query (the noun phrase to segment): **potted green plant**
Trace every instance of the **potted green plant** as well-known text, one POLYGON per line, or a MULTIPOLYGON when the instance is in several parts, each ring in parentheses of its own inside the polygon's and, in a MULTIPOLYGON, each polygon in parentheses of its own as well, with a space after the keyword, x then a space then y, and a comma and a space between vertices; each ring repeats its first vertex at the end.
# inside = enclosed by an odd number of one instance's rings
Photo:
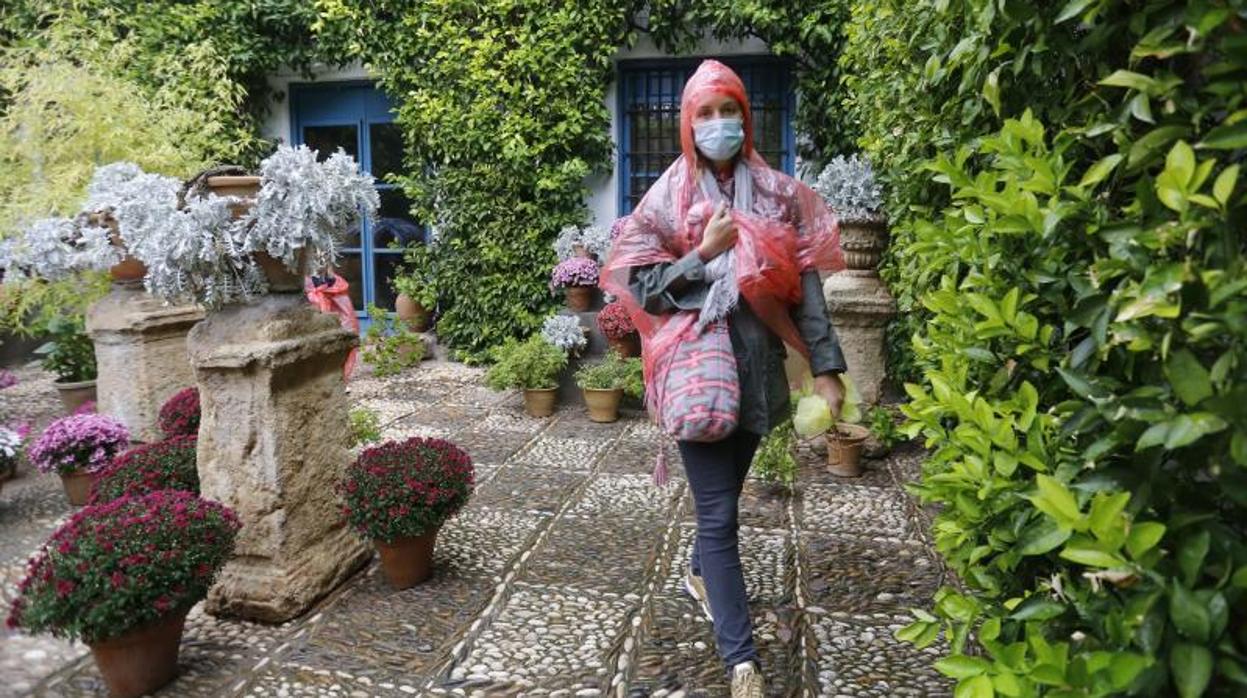
POLYGON ((845 395, 838 421, 834 419, 827 403, 820 395, 812 394, 807 385, 798 403, 793 419, 794 427, 800 436, 807 438, 823 435, 827 444, 827 472, 842 477, 859 477, 862 473, 861 457, 864 444, 871 432, 859 424, 862 418, 861 399, 855 385, 847 373, 840 375, 845 389, 845 395))
POLYGON ((93 343, 85 331, 84 322, 81 317, 72 316, 55 318, 47 324, 48 341, 34 351, 43 357, 41 363, 44 369, 56 375, 56 380, 53 384, 59 392, 62 405, 67 413, 71 413, 84 403, 96 399, 96 387, 97 369, 93 343))
POLYGON ((396 322, 387 311, 374 304, 369 304, 368 309, 370 321, 363 340, 362 357, 373 368, 374 376, 383 377, 398 374, 403 370, 419 364, 425 357, 426 351, 423 339, 401 322, 396 322))
POLYGON ((586 364, 576 372, 575 377, 578 386, 582 389, 590 420, 595 422, 606 423, 617 421, 619 414, 619 404, 625 394, 639 398, 643 392, 642 362, 634 357, 626 359, 616 352, 612 351, 602 360, 586 364))
POLYGON ((142 496, 128 496, 103 504, 84 508, 58 529, 29 563, 6 625, 87 643, 113 698, 132 698, 153 692, 176 677, 180 641, 187 611, 205 597, 219 569, 231 555, 239 523, 235 515, 225 507, 185 491, 161 490, 142 496))
POLYGON ((61 418, 49 424, 29 448, 27 454, 29 460, 40 472, 57 474, 61 477, 69 502, 77 507, 86 503, 95 476, 110 466, 114 458, 129 446, 129 433, 125 426, 112 418, 96 414, 77 414, 61 418))
POLYGON ((394 589, 406 589, 425 580, 431 575, 436 536, 442 525, 465 505, 474 488, 474 468, 468 454, 450 442, 439 439, 413 437, 402 441, 389 441, 364 450, 347 471, 338 491, 344 502, 343 511, 352 527, 375 544, 380 558, 383 574, 394 589))
POLYGON ((412 331, 419 332, 427 331, 430 325, 431 311, 436 305, 436 293, 431 272, 431 249, 422 243, 407 248, 404 254, 404 271, 393 278, 392 284, 396 294, 395 311, 400 321, 404 322, 412 331))
POLYGON ((538 333, 521 342, 511 339, 501 346, 494 349, 492 353, 495 362, 486 375, 486 384, 493 390, 520 389, 524 392, 525 411, 533 417, 546 417, 553 414, 557 396, 558 376, 568 363, 568 356, 564 351, 548 342, 538 333))

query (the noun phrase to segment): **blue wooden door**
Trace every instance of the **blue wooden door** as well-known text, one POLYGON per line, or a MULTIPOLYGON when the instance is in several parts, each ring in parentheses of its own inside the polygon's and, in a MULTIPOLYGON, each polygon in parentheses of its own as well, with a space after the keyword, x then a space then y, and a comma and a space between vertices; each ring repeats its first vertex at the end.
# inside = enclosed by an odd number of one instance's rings
POLYGON ((358 315, 365 316, 367 304, 373 303, 392 312, 395 298, 390 282, 401 263, 402 253, 395 245, 419 244, 425 242, 426 230, 410 215, 411 203, 397 186, 388 180, 391 175, 400 173, 402 164, 402 138, 393 116, 394 105, 387 96, 370 83, 342 82, 291 85, 292 142, 316 149, 323 160, 340 147, 357 160, 362 169, 376 177, 381 204, 377 222, 367 222, 348 235, 341 249, 337 270, 350 284, 352 302, 358 315))

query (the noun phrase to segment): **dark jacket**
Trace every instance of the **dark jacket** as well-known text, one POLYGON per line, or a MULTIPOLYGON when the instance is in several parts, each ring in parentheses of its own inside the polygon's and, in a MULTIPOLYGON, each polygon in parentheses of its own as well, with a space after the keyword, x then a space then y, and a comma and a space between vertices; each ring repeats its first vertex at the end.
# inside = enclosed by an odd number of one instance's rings
MULTIPOLYGON (((790 411, 789 391, 784 366, 786 351, 783 343, 753 312, 742 298, 729 317, 730 336, 738 368, 741 391, 739 428, 759 434, 765 434, 786 419, 790 411)), ((701 307, 709 287, 705 277, 705 266, 695 249, 675 262, 635 268, 629 282, 633 295, 649 314, 663 314, 681 310, 695 310, 701 307)), ((827 316, 826 307, 818 272, 808 271, 802 274, 802 301, 791 310, 792 318, 809 349, 811 369, 814 375, 845 372, 846 365, 836 334, 827 316)))

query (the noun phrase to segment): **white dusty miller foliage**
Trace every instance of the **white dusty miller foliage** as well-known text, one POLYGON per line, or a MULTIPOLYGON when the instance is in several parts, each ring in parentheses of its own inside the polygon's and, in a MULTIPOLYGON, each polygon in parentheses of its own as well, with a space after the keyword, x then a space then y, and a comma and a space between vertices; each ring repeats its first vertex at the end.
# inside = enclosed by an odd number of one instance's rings
POLYGON ((876 182, 870 161, 855 154, 848 158, 837 156, 831 160, 819 175, 813 188, 826 200, 836 214, 842 218, 856 218, 867 217, 878 212, 882 206, 882 189, 876 182))
POLYGON ((576 316, 566 315, 554 315, 549 317, 544 321, 541 333, 543 338, 548 342, 566 352, 576 352, 584 348, 587 344, 587 338, 583 328, 576 316))
POLYGON ((130 197, 130 183, 145 172, 137 165, 131 162, 120 161, 96 168, 87 190, 87 198, 83 206, 83 211, 104 211, 116 208, 121 201, 130 197))
POLYGON ((197 301, 210 309, 229 303, 248 300, 266 292, 266 282, 262 272, 242 247, 242 231, 234 219, 231 207, 241 201, 238 197, 209 196, 188 198, 183 209, 175 211, 169 219, 168 224, 153 241, 144 260, 148 268, 144 286, 149 292, 169 302, 197 301))
POLYGON ((147 256, 160 254, 159 241, 177 211, 178 193, 181 187, 180 181, 174 178, 156 174, 141 173, 117 187, 112 191, 113 199, 108 207, 117 225, 118 234, 130 252, 141 259, 147 256), (155 245, 155 249, 148 249, 155 245))
POLYGON ((46 218, 33 221, 23 227, 17 237, 6 241, 0 249, 0 263, 9 278, 39 277, 48 280, 59 280, 88 269, 105 269, 120 261, 120 253, 110 245, 107 229, 81 226, 71 218, 46 218))
POLYGON ((570 258, 574 255, 574 246, 579 243, 580 237, 580 230, 578 226, 571 225, 563 227, 553 244, 553 247, 560 262, 570 258))
POLYGON ((302 250, 310 252, 311 269, 322 269, 335 259, 338 244, 347 231, 359 225, 362 217, 375 218, 379 200, 372 176, 360 172, 355 160, 339 149, 322 163, 317 163, 317 152, 303 145, 293 148, 283 145, 260 165, 261 188, 253 207, 240 222, 244 228, 243 246, 247 251, 266 251, 292 271, 307 273, 307 269, 299 269, 299 257, 302 250))
POLYGON ((600 226, 591 226, 583 227, 568 225, 561 230, 553 245, 555 251, 559 261, 565 261, 575 255, 575 245, 582 245, 588 253, 596 256, 598 260, 604 260, 610 249, 611 244, 610 229, 600 226))

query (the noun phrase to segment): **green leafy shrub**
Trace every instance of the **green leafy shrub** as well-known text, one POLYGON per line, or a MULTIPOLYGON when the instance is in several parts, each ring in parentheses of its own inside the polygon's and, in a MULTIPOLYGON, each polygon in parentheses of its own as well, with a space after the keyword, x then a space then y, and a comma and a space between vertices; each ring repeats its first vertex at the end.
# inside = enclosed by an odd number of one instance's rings
POLYGON ((365 407, 357 407, 350 410, 349 414, 350 428, 350 439, 349 446, 353 448, 360 445, 374 443, 381 440, 380 420, 379 416, 375 411, 365 407))
POLYGON ((392 283, 396 293, 406 295, 421 306, 427 311, 434 309, 437 301, 436 281, 433 272, 432 248, 423 244, 416 244, 405 249, 402 271, 393 278, 392 283))
POLYGON ((53 317, 46 326, 49 341, 37 348, 36 353, 42 356, 41 364, 44 369, 56 375, 58 382, 77 382, 95 380, 98 376, 93 342, 85 332, 84 321, 82 316, 53 317))
POLYGON ((372 366, 374 374, 379 377, 385 377, 397 374, 408 368, 418 365, 425 357, 426 349, 423 339, 404 324, 396 321, 388 312, 371 303, 368 307, 370 323, 363 340, 362 358, 372 366))
POLYGON ((643 367, 640 358, 624 358, 615 351, 611 351, 600 361, 587 363, 576 371, 575 378, 577 385, 583 389, 600 390, 622 389, 627 396, 640 399, 644 392, 643 367))
POLYGON ((534 335, 523 341, 509 340, 491 353, 495 363, 487 372, 486 383, 492 390, 521 389, 548 389, 557 387, 559 374, 568 364, 567 354, 538 335, 534 335))
POLYGON ((867 410, 866 419, 872 435, 884 449, 890 449, 904 439, 897 425, 896 420, 891 410, 881 405, 877 405, 867 410))
POLYGON ((763 438, 754 457, 750 470, 762 481, 779 485, 788 489, 793 489, 797 478, 798 463, 794 454, 797 436, 791 418, 775 428, 763 438))

